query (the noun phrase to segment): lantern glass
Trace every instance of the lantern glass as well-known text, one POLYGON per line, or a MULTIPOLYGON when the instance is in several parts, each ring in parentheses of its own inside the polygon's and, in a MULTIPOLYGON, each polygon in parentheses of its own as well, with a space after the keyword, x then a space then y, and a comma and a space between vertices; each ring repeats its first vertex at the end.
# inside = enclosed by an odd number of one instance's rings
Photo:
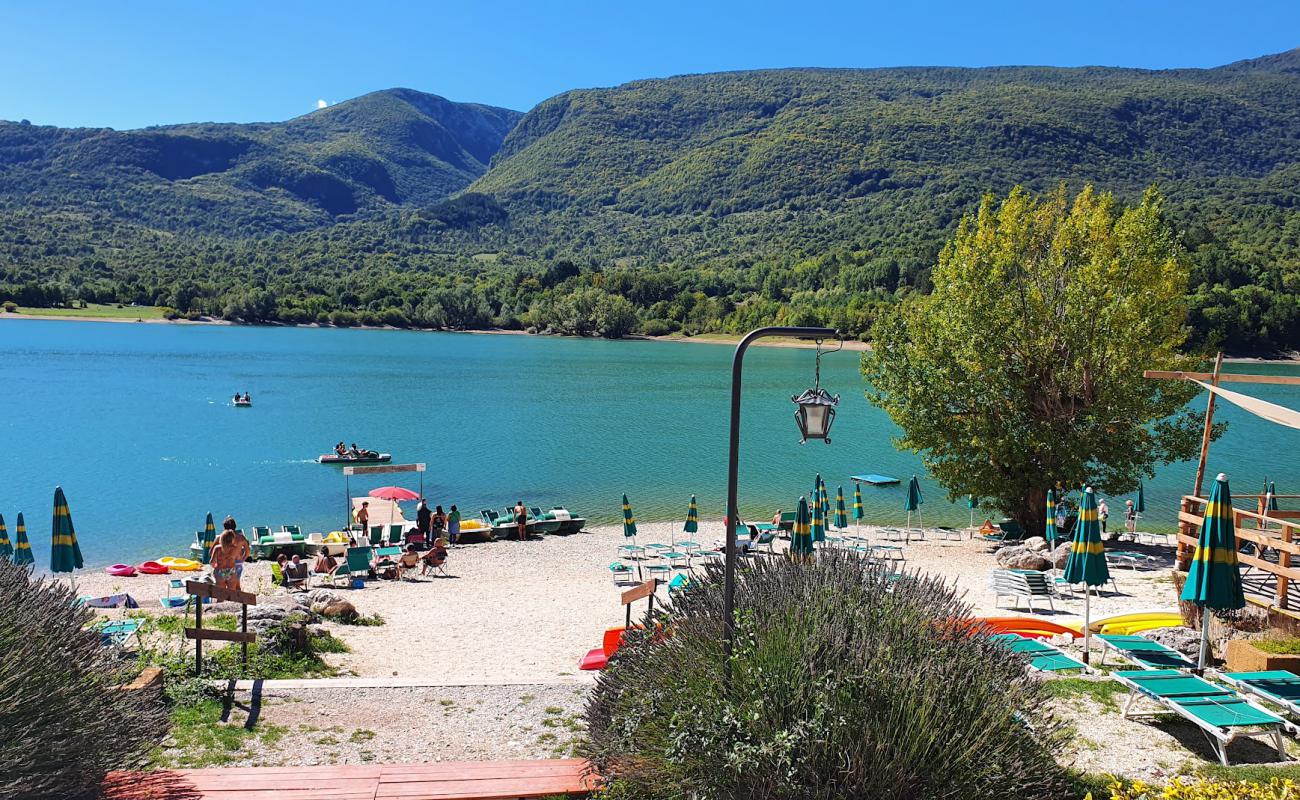
POLYGON ((839 397, 829 395, 825 390, 818 388, 810 389, 792 399, 798 406, 795 416, 802 438, 801 443, 810 439, 820 439, 829 443, 829 435, 839 397))

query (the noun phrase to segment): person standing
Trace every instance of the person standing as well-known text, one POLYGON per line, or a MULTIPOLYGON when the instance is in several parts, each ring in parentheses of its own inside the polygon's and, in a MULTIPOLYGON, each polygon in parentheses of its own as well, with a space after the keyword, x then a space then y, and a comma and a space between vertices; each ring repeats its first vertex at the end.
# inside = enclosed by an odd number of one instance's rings
MULTIPOLYGON (((1109 510, 1108 505, 1105 499, 1101 499, 1098 505, 1098 513, 1100 524, 1100 529, 1103 536, 1107 535, 1107 522, 1109 514, 1109 510)), ((1117 534, 1114 538, 1118 538, 1117 534)))
POLYGON ((421 498, 417 509, 416 520, 416 532, 421 536, 423 541, 428 541, 428 539, 432 524, 432 513, 428 507, 425 499, 421 498))
POLYGON ((519 541, 525 541, 527 538, 527 509, 523 504, 521 498, 517 503, 514 509, 518 537, 519 541))
POLYGON ((211 551, 210 560, 214 582, 218 587, 228 589, 238 589, 235 564, 237 548, 232 531, 224 528, 211 551))
POLYGON ((1136 542, 1136 513, 1133 500, 1127 499, 1125 507, 1125 521, 1126 529, 1132 539, 1136 542))
POLYGON ((441 505, 437 505, 431 519, 431 527, 432 539, 440 538, 445 530, 447 517, 441 505))
POLYGON ((460 530, 461 516, 456 504, 450 505, 450 512, 447 516, 447 532, 450 543, 457 544, 460 530))
POLYGON ((233 517, 228 515, 223 522, 223 535, 226 531, 231 533, 234 550, 234 565, 236 572, 232 588, 239 591, 244 563, 251 555, 251 547, 249 542, 237 525, 233 517))
POLYGON ((368 523, 370 518, 368 506, 368 501, 363 501, 360 508, 356 514, 356 521, 361 525, 362 529, 363 538, 369 535, 369 527, 368 523))

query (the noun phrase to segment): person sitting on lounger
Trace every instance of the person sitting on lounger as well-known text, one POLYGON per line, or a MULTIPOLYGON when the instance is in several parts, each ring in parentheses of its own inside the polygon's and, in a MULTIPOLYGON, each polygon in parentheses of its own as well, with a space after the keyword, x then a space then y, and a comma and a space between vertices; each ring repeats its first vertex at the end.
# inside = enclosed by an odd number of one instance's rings
POLYGON ((285 570, 285 579, 286 587, 292 590, 304 588, 308 577, 308 568, 306 564, 302 562, 301 558, 298 554, 294 554, 289 564, 285 570))
POLYGON ((447 539, 440 537, 435 540, 433 547, 421 557, 422 566, 421 571, 421 576, 437 570, 445 563, 448 554, 447 549, 447 539))
POLYGON ((319 575, 332 575, 338 567, 338 562, 329 553, 328 548, 322 547, 313 567, 313 571, 319 575))
POLYGON ((400 579, 401 575, 405 572, 413 569, 420 564, 421 559, 416 544, 408 544, 406 550, 400 557, 396 563, 396 573, 395 577, 400 579))

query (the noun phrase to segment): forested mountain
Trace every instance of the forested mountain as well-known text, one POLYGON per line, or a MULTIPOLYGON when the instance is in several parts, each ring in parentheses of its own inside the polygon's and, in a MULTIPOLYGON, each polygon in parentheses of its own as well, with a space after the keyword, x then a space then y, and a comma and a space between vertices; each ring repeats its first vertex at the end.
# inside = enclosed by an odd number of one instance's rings
POLYGON ((685 76, 568 92, 543 102, 516 122, 514 112, 455 104, 404 90, 377 93, 276 126, 176 126, 117 134, 0 125, 0 294, 26 292, 27 302, 75 297, 160 303, 187 312, 260 319, 464 326, 496 324, 583 333, 737 330, 766 322, 831 324, 859 335, 900 293, 928 290, 929 270, 944 239, 985 192, 1092 185, 1131 200, 1155 182, 1194 262, 1190 316, 1198 341, 1216 341, 1239 353, 1300 348, 1300 50, 1206 70, 1007 68, 795 69, 685 76), (86 154, 97 155, 101 169, 83 170, 86 154))

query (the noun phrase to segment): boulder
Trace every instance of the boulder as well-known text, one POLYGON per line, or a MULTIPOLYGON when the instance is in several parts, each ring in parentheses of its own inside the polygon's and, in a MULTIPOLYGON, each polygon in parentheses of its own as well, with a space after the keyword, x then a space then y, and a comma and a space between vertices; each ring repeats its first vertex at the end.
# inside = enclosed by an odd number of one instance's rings
POLYGON ((1071 542, 1066 542, 1056 546, 1051 552, 1050 559, 1054 568, 1059 569, 1064 569, 1069 557, 1071 550, 1071 542))
POLYGON ((1047 543, 1044 537, 1038 536, 1026 538, 1021 544, 1031 550, 1042 551, 1048 549, 1047 543))
POLYGON ((318 588, 310 590, 300 597, 305 599, 300 601, 302 605, 310 606, 314 606, 319 603, 323 603, 327 604, 331 602, 342 600, 342 596, 336 592, 328 589, 318 588))
POLYGON ((248 608, 248 618, 251 624, 255 620, 268 620, 274 622, 281 622, 293 612, 297 611, 296 607, 294 608, 287 608, 280 605, 257 605, 248 608))
POLYGON ((1051 562, 1041 553, 1022 545, 1014 545, 1001 548, 995 554, 996 561, 1001 568, 1011 569, 1045 570, 1051 567, 1051 562))

